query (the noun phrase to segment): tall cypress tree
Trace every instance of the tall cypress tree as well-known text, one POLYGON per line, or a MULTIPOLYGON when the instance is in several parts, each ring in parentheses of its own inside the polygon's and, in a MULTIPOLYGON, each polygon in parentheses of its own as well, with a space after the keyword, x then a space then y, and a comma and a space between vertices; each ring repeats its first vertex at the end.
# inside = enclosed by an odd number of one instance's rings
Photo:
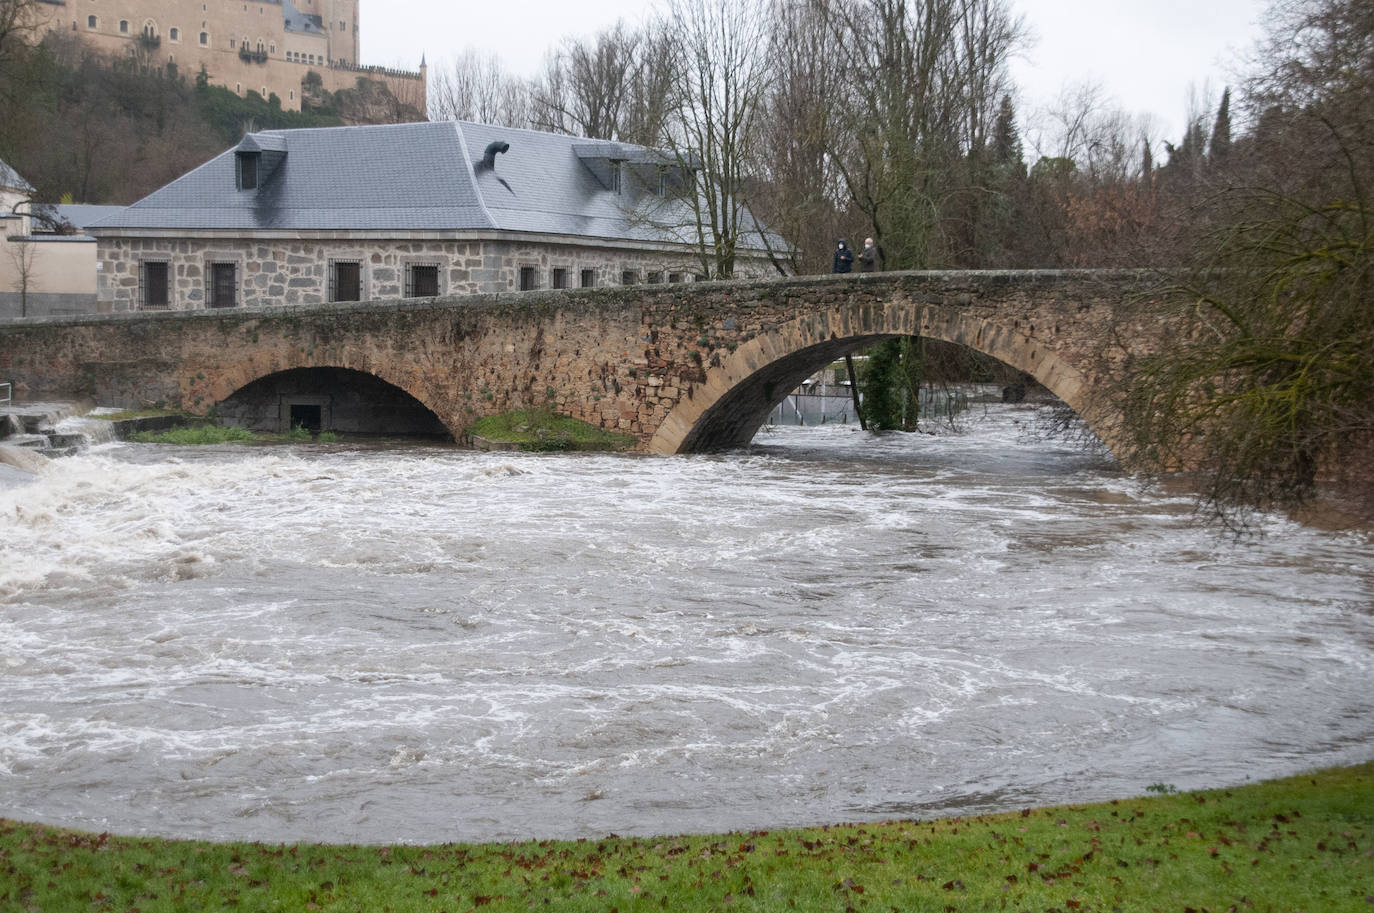
POLYGON ((1232 142, 1229 108, 1230 100, 1229 86, 1223 93, 1214 124, 1210 139, 1208 151, 1208 160, 1210 165, 1219 166, 1225 164, 1229 156, 1232 142))

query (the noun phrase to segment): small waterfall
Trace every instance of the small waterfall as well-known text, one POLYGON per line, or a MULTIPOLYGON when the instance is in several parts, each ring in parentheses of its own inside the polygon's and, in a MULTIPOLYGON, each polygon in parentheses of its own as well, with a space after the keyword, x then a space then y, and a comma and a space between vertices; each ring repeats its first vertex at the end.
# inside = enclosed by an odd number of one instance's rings
POLYGON ((66 403, 37 404, 11 405, 4 408, 3 422, 0 426, 0 444, 27 449, 48 457, 69 456, 97 444, 117 441, 114 423, 92 416, 75 414, 77 406, 66 403))

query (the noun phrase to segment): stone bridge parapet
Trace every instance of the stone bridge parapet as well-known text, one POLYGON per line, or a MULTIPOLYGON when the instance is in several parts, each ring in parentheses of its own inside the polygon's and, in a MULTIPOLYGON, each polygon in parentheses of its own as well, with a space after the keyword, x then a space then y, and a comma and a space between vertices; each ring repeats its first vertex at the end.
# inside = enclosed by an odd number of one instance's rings
POLYGON ((1134 340, 1148 348, 1153 334, 1131 305, 1153 285, 1153 275, 1132 271, 964 271, 891 273, 530 292, 280 308, 156 312, 0 322, 0 380, 11 379, 30 399, 86 396, 103 405, 131 408, 160 404, 203 414, 255 380, 302 368, 342 368, 371 375, 414 396, 457 436, 480 416, 543 405, 599 426, 636 435, 642 448, 666 453, 707 450, 746 444, 777 402, 807 377, 836 358, 896 335, 920 335, 969 346, 1032 375, 1082 415, 1110 445, 1111 412, 1091 395, 1121 364, 1103 357, 1105 340, 1134 340))

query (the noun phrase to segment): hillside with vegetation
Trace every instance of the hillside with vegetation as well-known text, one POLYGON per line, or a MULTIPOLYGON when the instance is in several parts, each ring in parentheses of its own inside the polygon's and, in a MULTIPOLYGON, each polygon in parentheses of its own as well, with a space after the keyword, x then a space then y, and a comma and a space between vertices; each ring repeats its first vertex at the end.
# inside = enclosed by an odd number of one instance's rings
POLYGON ((69 37, 49 35, 35 46, 11 36, 5 40, 0 66, 0 157, 34 186, 37 201, 127 205, 208 160, 253 130, 421 120, 419 112, 396 101, 384 84, 361 78, 354 89, 332 93, 319 89, 319 74, 307 73, 302 93, 305 111, 285 111, 275 94, 265 99, 252 90, 242 97, 226 88, 210 84, 204 72, 184 74, 174 64, 156 65, 135 54, 113 58, 94 53, 69 37))

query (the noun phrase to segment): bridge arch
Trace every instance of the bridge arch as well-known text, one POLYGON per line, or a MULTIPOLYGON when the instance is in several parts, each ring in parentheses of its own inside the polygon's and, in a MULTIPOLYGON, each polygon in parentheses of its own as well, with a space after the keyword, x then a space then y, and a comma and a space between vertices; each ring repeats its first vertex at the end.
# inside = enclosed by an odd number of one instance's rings
POLYGON ((222 421, 259 430, 286 431, 300 423, 313 430, 456 437, 437 410, 382 367, 357 368, 341 363, 349 360, 324 358, 285 366, 276 364, 266 371, 245 363, 233 365, 212 381, 211 396, 222 421))
POLYGON ((1083 371, 1041 340, 1006 324, 945 306, 904 302, 880 304, 842 305, 826 313, 798 317, 739 346, 735 352, 707 371, 706 378, 667 415, 648 445, 651 452, 682 453, 725 449, 747 445, 775 406, 816 370, 835 360, 889 338, 916 335, 966 346, 1029 374, 1068 405, 1102 438, 1086 405, 1088 385, 1083 371))

